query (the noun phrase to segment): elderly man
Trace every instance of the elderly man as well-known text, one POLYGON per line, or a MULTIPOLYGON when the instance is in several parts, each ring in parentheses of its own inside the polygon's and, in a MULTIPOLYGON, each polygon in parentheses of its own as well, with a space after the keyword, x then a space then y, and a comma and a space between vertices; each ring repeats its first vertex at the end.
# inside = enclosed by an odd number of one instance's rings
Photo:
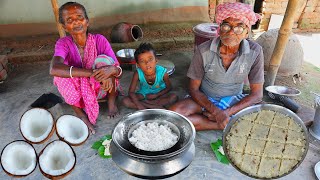
POLYGON ((203 130, 222 129, 227 125, 230 116, 246 107, 260 102, 263 95, 264 71, 263 67, 264 61, 262 48, 258 44, 246 39, 251 27, 260 17, 259 15, 254 13, 249 5, 238 3, 226 3, 218 6, 216 14, 216 20, 219 25, 219 32, 220 36, 212 40, 203 43, 196 48, 194 56, 189 68, 187 75, 190 78, 189 91, 190 96, 183 100, 173 105, 170 109, 184 115, 191 120, 197 130, 203 130), (246 78, 249 79, 251 92, 248 95, 242 94, 243 83, 246 78))

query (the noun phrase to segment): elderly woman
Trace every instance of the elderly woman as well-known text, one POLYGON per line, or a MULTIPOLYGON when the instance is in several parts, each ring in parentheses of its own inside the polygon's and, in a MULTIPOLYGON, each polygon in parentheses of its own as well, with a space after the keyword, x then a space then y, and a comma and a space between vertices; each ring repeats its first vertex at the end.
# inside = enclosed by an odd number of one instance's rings
POLYGON ((117 114, 118 110, 115 103, 116 95, 116 87, 118 83, 117 78, 121 75, 122 71, 111 47, 109 43, 105 37, 101 35, 88 33, 89 20, 85 9, 81 4, 74 2, 67 2, 59 8, 59 20, 66 32, 71 35, 59 39, 56 43, 55 50, 50 69, 50 73, 54 78, 54 83, 67 104, 71 105, 77 116, 85 122, 93 134, 95 133, 93 126, 96 122, 99 112, 99 107, 97 99, 107 96, 108 104, 108 115, 113 116, 117 114))
POLYGON ((189 97, 173 105, 170 109, 184 115, 191 120, 197 130, 203 130, 222 129, 227 125, 230 116, 244 108, 261 101, 263 94, 264 72, 263 65, 264 61, 262 48, 257 43, 247 40, 251 25, 255 24, 260 16, 254 13, 249 5, 238 3, 226 3, 218 6, 216 13, 216 20, 219 25, 219 37, 203 43, 196 48, 195 53, 187 74, 190 79, 189 90, 189 97), (242 94, 243 83, 246 78, 249 79, 251 91, 248 95, 242 94))

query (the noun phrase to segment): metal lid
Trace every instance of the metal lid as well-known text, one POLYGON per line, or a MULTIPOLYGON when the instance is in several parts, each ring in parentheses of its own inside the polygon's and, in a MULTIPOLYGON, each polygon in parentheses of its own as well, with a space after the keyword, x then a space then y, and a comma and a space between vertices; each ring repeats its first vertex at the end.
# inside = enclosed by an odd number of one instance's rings
POLYGON ((199 24, 194 27, 193 28, 194 33, 200 36, 210 38, 217 36, 218 33, 217 32, 218 26, 219 28, 218 24, 214 23, 201 23, 203 24, 199 24))

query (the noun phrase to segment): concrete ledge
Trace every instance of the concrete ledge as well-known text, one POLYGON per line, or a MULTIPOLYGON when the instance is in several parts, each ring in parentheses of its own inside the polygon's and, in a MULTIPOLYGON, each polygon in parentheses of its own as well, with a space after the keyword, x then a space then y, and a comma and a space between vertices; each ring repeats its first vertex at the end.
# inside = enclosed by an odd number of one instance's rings
POLYGON ((15 64, 32 63, 40 62, 49 61, 52 59, 53 54, 53 50, 51 51, 52 50, 48 51, 48 50, 46 51, 30 52, 26 53, 26 52, 21 53, 13 54, 8 55, 8 59, 10 63, 15 64))
MULTIPOLYGON (((192 48, 194 43, 194 37, 190 36, 185 36, 187 37, 178 37, 170 38, 154 39, 149 41, 145 40, 127 43, 111 43, 112 49, 114 50, 115 54, 118 50, 126 48, 131 48, 136 49, 139 45, 140 43, 144 42, 148 42, 152 43, 157 52, 162 51, 166 51, 174 49, 187 48, 192 48)), ((33 51, 29 52, 24 52, 13 54, 9 54, 8 57, 9 62, 13 64, 35 63, 40 62, 50 61, 52 58, 54 49, 50 50, 33 51)))

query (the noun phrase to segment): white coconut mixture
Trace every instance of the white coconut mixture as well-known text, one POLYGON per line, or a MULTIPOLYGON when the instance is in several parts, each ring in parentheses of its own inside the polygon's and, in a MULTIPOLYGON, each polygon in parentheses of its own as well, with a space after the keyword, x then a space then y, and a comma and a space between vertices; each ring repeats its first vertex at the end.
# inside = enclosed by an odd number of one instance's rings
POLYGON ((139 149, 147 151, 160 151, 165 150, 171 147, 175 144, 176 144, 178 140, 178 136, 173 132, 172 131, 168 125, 160 125, 156 122, 152 122, 152 123, 143 124, 136 129, 132 132, 132 137, 129 138, 129 140, 133 145, 139 149))

